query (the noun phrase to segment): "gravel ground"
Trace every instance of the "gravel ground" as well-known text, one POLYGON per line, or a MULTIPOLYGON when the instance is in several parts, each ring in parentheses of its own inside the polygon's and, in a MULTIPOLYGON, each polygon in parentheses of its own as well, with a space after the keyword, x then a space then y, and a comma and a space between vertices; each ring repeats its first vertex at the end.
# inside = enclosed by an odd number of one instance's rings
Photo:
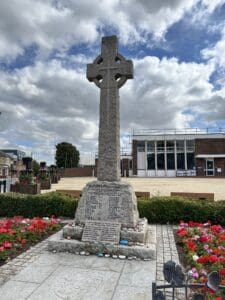
MULTIPOLYGON (((178 178, 124 178, 121 180, 128 182, 133 186, 135 191, 149 191, 152 196, 169 196, 171 192, 180 192, 215 193, 215 200, 225 200, 225 178, 178 178)), ((69 189, 80 190, 90 181, 97 179, 93 177, 75 177, 73 178, 62 178, 58 184, 53 184, 51 191, 58 189, 69 189)), ((45 190, 44 192, 49 192, 49 190, 45 190)))

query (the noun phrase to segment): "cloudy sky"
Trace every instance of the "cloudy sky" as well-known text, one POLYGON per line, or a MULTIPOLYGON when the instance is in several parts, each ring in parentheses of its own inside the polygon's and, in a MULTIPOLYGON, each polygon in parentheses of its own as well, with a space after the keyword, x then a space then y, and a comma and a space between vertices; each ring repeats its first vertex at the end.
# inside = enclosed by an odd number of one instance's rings
POLYGON ((120 89, 121 121, 121 146, 125 148, 129 147, 129 137, 133 129, 151 128, 225 127, 225 0, 95 0, 1 0, 0 5, 0 112, 0 148, 17 148, 33 154, 35 159, 54 163, 54 144, 65 141, 75 144, 81 153, 82 162, 91 162, 97 147, 99 107, 99 89, 86 79, 86 64, 91 63, 100 51, 101 36, 118 34, 120 52, 127 58, 134 61, 134 79, 129 81, 120 89))

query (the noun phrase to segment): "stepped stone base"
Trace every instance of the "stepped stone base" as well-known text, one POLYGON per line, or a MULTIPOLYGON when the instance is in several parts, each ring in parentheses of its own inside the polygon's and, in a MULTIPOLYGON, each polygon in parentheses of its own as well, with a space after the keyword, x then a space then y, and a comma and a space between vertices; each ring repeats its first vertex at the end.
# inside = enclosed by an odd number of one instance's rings
POLYGON ((82 196, 80 200, 76 211, 75 220, 76 224, 85 224, 86 220, 107 221, 117 222, 126 227, 135 227, 137 224, 139 216, 137 208, 137 200, 133 189, 131 185, 126 183, 118 182, 97 181, 93 181, 86 185, 82 192, 82 196))
MULTIPOLYGON (((116 254, 120 255, 124 255, 127 257, 134 257, 142 259, 156 259, 156 227, 153 225, 148 225, 147 228, 144 243, 137 242, 129 242, 126 246, 124 245, 108 243, 92 242, 85 242, 78 240, 72 239, 72 236, 68 236, 68 238, 63 237, 63 230, 60 231, 49 238, 48 246, 48 250, 51 251, 77 253, 83 251, 87 252, 91 254, 106 253, 111 255, 116 254)), ((64 230, 64 234, 69 232, 68 225, 64 230)), ((74 227, 71 227, 71 231, 73 234, 77 231, 72 229, 74 227)))
POLYGON ((74 222, 65 226, 61 232, 56 234, 49 239, 48 250, 67 251, 74 253, 87 252, 90 254, 107 254, 111 255, 115 254, 130 257, 134 256, 141 259, 154 259, 156 250, 156 235, 154 226, 148 226, 147 219, 139 219, 136 196, 131 185, 119 182, 94 181, 87 184, 83 190, 82 195, 77 208, 74 222))
MULTIPOLYGON (((123 226, 120 231, 120 240, 127 240, 128 242, 135 243, 135 242, 140 243, 145 243, 147 235, 148 227, 147 219, 143 218, 138 220, 137 225, 133 228, 128 228, 123 226)), ((68 238, 80 240, 82 239, 83 232, 85 227, 85 225, 81 224, 77 225, 74 223, 70 223, 72 224, 66 225, 63 229, 63 236, 64 238, 68 238)))

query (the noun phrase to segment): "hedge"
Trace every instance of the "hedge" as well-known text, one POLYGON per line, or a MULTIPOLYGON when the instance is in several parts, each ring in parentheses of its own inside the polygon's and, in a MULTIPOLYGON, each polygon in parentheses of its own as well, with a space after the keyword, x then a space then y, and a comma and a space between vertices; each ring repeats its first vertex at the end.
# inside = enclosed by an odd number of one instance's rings
POLYGON ((47 217, 52 215, 66 217, 73 218, 77 205, 78 201, 75 199, 69 196, 54 192, 37 195, 24 195, 16 193, 12 193, 0 194, 0 217, 11 217, 17 215, 21 215, 24 217, 33 217, 37 216, 42 217, 47 217))
MULTIPOLYGON (((149 199, 142 199, 138 200, 138 208, 140 216, 148 219, 149 223, 162 224, 177 224, 181 220, 188 221, 190 220, 198 222, 204 222, 211 220, 214 224, 219 223, 225 226, 225 201, 210 202, 197 200, 187 200, 180 197, 154 197, 149 199)), ((45 217, 53 215, 60 217, 74 218, 74 214, 79 200, 70 196, 55 192, 51 192, 46 194, 36 195, 23 195, 15 193, 0 194, 0 217, 11 217, 17 215, 21 215, 25 217, 32 217, 36 216, 45 217)))

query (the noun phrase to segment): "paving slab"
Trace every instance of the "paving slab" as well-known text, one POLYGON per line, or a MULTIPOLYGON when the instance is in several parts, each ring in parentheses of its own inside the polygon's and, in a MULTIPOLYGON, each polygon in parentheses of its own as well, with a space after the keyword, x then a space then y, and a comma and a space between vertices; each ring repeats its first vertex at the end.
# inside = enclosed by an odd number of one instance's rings
MULTIPOLYGON (((71 253, 53 253, 47 251, 48 239, 40 243, 6 264, 0 268, 0 299, 6 300, 15 299, 22 300, 29 299, 51 300, 58 299, 77 300, 75 299, 84 300, 90 299, 97 300, 105 299, 114 300, 145 300, 152 299, 151 292, 152 281, 156 281, 159 284, 164 284, 163 271, 163 264, 168 259, 174 259, 177 264, 179 260, 175 245, 173 234, 174 226, 166 225, 157 225, 157 247, 156 260, 148 261, 124 260, 108 258, 99 258, 93 255, 87 256, 76 255, 71 253)), ((176 296, 176 300, 184 300, 184 295, 182 289, 176 296)), ((172 300, 172 294, 170 290, 167 291, 167 298, 172 300)))

